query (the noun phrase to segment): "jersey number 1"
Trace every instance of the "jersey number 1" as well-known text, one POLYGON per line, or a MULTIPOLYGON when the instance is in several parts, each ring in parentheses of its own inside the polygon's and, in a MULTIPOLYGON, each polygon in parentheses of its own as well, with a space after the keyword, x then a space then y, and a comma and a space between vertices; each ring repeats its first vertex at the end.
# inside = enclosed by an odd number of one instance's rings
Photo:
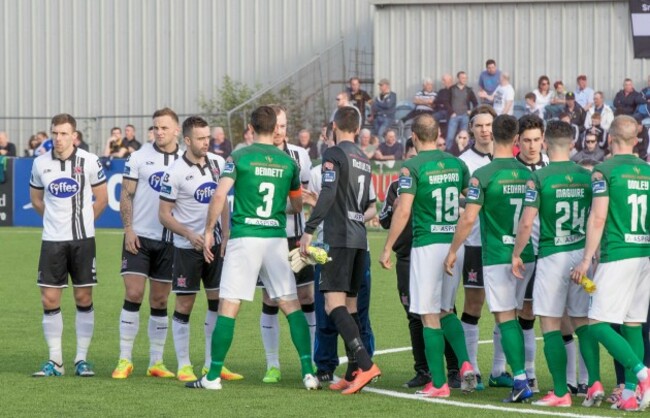
POLYGON ((631 232, 637 232, 640 225, 642 232, 647 233, 646 229, 645 220, 647 216, 647 195, 633 194, 628 196, 627 203, 632 206, 631 221, 631 232))

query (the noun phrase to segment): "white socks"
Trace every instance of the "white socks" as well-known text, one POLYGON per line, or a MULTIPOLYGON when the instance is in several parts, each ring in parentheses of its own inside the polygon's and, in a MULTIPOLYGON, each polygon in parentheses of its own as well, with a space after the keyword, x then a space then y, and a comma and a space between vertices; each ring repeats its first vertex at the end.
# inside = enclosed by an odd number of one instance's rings
POLYGON ((150 315, 148 323, 148 335, 150 343, 150 367, 159 361, 163 361, 163 353, 168 331, 168 316, 158 316, 150 315))
POLYGON ((478 325, 470 324, 461 321, 465 336, 467 350, 470 362, 474 368, 475 374, 480 375, 480 372, 477 359, 478 348, 479 334, 479 330, 478 325))
POLYGON ((132 351, 135 339, 139 329, 139 312, 133 312, 122 309, 120 316, 120 323, 119 327, 120 337, 120 359, 126 359, 131 361, 132 357, 132 351))
POLYGON ((204 324, 205 342, 205 358, 204 367, 210 368, 211 362, 212 335, 217 321, 218 316, 218 312, 212 311, 208 309, 206 313, 206 316, 204 324))
POLYGON ((523 330, 524 337, 525 353, 525 366, 526 372, 528 379, 536 378, 535 369, 536 343, 535 335, 535 331, 534 327, 527 330, 523 330))
POLYGON ((273 367, 280 368, 279 357, 279 340, 280 332, 278 315, 276 314, 272 315, 262 312, 260 319, 260 328, 263 344, 265 349, 267 365, 267 369, 273 367))
POLYGON ((180 314, 175 311, 172 321, 172 331, 174 344, 177 357, 178 367, 179 371, 182 368, 191 364, 189 356, 189 342, 190 332, 189 315, 180 314))
POLYGON ((316 327, 316 318, 315 313, 314 311, 310 312, 305 312, 303 311, 305 315, 306 320, 308 324, 310 334, 312 353, 312 357, 313 357, 315 337, 316 327))
POLYGON ((567 356, 566 374, 567 384, 577 388, 576 363, 576 346, 575 341, 576 340, 572 339, 565 343, 566 356, 567 356))
POLYGON ((45 339, 49 349, 49 360, 53 361, 59 365, 63 365, 62 348, 62 340, 63 324, 61 310, 59 309, 44 313, 42 322, 45 339))
POLYGON ((76 319, 77 349, 75 360, 75 364, 80 361, 84 361, 86 360, 89 347, 93 334, 94 326, 94 310, 92 304, 87 308, 81 308, 84 310, 80 310, 77 306, 76 319))

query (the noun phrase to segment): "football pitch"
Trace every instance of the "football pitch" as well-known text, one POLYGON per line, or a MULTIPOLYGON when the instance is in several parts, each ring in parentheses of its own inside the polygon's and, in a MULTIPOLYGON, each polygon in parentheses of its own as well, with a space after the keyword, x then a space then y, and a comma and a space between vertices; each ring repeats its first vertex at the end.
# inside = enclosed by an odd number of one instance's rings
MULTIPOLYGON (((59 378, 32 378, 31 374, 48 358, 41 325, 42 313, 36 275, 40 244, 40 228, 0 228, 0 253, 2 257, 2 272, 0 276, 1 313, 0 342, 0 416, 150 416, 167 417, 208 415, 217 416, 271 417, 350 416, 360 417, 437 415, 448 417, 464 416, 503 417, 524 414, 571 417, 584 416, 621 416, 604 404, 599 408, 584 408, 580 406, 582 398, 574 398, 574 407, 546 409, 529 405, 506 405, 501 402, 508 390, 491 388, 465 396, 456 390, 448 400, 423 400, 401 385, 414 375, 406 317, 397 297, 395 271, 382 270, 376 260, 385 238, 384 231, 374 231, 369 234, 373 260, 372 273, 371 319, 376 339, 375 360, 382 370, 382 378, 359 395, 343 396, 327 389, 309 392, 302 387, 297 355, 292 345, 286 320, 281 319, 281 348, 282 382, 274 385, 261 383, 265 368, 265 357, 259 330, 260 294, 254 303, 245 303, 238 318, 233 344, 225 363, 229 368, 245 376, 244 380, 225 383, 222 391, 188 390, 178 381, 144 377, 148 360, 147 317, 149 308, 146 299, 142 306, 140 328, 133 351, 134 371, 129 379, 118 381, 109 377, 119 358, 118 321, 124 295, 122 280, 119 273, 122 236, 119 230, 99 230, 97 234, 97 267, 99 284, 94 291, 95 329, 88 359, 94 366, 96 378, 74 377, 73 359, 75 352, 74 316, 75 310, 71 289, 64 290, 62 309, 64 321, 63 348, 66 375, 59 378)), ((202 293, 198 298, 191 319, 191 357, 196 373, 200 372, 204 356, 203 322, 207 306, 202 293)), ((485 382, 491 368, 493 319, 485 309, 481 322, 481 344, 479 348, 479 360, 485 382)), ((543 355, 543 343, 540 339, 537 352, 537 374, 541 391, 534 399, 553 388, 543 355)), ((615 382, 610 356, 601 349, 602 380, 607 393, 615 382)), ((172 371, 177 370, 170 327, 165 353, 165 363, 172 371)), ((173 311, 173 295, 167 308, 170 315, 173 311)), ((456 306, 462 307, 462 289, 456 306)), ((338 353, 345 355, 341 345, 338 353)))

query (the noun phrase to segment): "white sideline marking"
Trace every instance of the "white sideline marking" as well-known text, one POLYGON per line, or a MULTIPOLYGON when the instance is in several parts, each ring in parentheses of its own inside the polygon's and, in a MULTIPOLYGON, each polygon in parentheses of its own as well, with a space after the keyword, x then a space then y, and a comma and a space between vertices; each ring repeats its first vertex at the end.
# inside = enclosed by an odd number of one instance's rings
POLYGON ((520 414, 531 414, 549 416, 576 418, 584 417, 591 418, 601 418, 603 416, 556 412, 548 409, 540 409, 518 408, 504 407, 481 403, 469 403, 443 399, 430 398, 426 398, 417 395, 375 388, 367 387, 362 390, 369 392, 392 397, 413 400, 459 407, 487 410, 492 410, 506 412, 512 412, 520 414))
MULTIPOLYGON (((12 230, 13 227, 5 227, 7 228, 2 230, 9 232, 13 234, 42 234, 42 228, 32 228, 28 229, 12 230)), ((95 238, 98 235, 123 235, 124 233, 122 229, 105 229, 96 229, 95 238)), ((21 228, 23 227, 14 227, 16 228, 21 228)))

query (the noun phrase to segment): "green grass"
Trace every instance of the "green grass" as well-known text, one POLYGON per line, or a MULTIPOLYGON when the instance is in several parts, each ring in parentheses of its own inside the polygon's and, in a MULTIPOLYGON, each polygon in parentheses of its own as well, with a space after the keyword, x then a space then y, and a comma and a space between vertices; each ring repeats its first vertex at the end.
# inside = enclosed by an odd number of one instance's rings
MULTIPOLYGON (((62 306, 64 321, 64 359, 68 374, 62 378, 36 379, 29 376, 48 358, 41 325, 42 313, 36 279, 41 230, 25 228, 0 228, 0 252, 3 262, 0 277, 0 316, 2 323, 0 330, 0 416, 189 416, 193 415, 262 416, 397 416, 435 414, 452 417, 477 414, 479 410, 391 397, 370 393, 347 397, 329 391, 307 392, 302 387, 296 353, 290 341, 286 320, 282 320, 281 358, 283 379, 277 386, 260 383, 265 367, 264 353, 259 332, 260 300, 245 304, 238 319, 233 345, 226 362, 228 368, 246 375, 242 382, 226 382, 221 392, 187 390, 177 380, 163 380, 144 377, 148 359, 148 343, 146 335, 148 303, 143 304, 140 331, 134 347, 135 373, 125 381, 111 380, 110 375, 119 354, 118 321, 123 299, 123 285, 119 273, 122 236, 115 230, 99 230, 97 237, 97 263, 99 282, 94 295, 96 317, 95 332, 88 359, 95 365, 96 377, 83 379, 73 376, 72 364, 75 350, 74 305, 71 290, 65 290, 62 306)), ((385 238, 384 232, 371 232, 370 239, 373 257, 372 274, 373 279, 371 317, 378 350, 409 346, 406 316, 397 298, 395 272, 381 270, 376 258, 385 238)), ((400 386, 413 376, 411 352, 380 355, 375 358, 384 375, 373 387, 404 393, 413 393, 400 386)), ((199 297, 192 318, 191 357, 198 373, 203 361, 203 323, 206 301, 199 297)), ((500 401, 507 394, 505 389, 489 389, 468 396, 453 391, 451 400, 482 405, 504 406, 500 401)), ((543 342, 538 340, 537 371, 543 393, 552 387, 543 355, 543 342)), ((588 409, 578 406, 553 412, 613 416, 609 408, 588 409)), ((607 390, 613 386, 614 378, 609 355, 602 353, 603 382, 607 390)), ((490 370, 492 351, 491 343, 479 347, 480 362, 484 374, 490 370)), ((486 310, 481 321, 481 339, 490 339, 494 321, 486 310)), ((175 371, 176 363, 170 330, 165 353, 166 364, 175 371)), ((481 417, 499 417, 515 414, 506 411, 482 410, 481 417)), ((541 409, 526 405, 516 405, 519 410, 541 409)), ((457 305, 462 306, 462 290, 457 305)), ((171 297, 169 312, 174 308, 171 297)))

